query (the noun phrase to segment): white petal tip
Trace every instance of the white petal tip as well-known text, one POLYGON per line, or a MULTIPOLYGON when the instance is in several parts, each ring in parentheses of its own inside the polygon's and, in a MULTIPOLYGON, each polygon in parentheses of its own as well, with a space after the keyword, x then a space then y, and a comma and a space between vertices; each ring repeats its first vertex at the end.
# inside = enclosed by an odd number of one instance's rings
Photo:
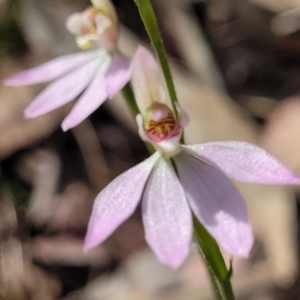
POLYGON ((91 250, 89 247, 84 246, 83 248, 83 252, 86 254, 87 253, 91 250))
POLYGON ((63 121, 61 125, 62 130, 65 132, 70 129, 74 128, 75 127, 83 121, 83 120, 81 121, 77 119, 72 117, 71 119, 70 116, 67 116, 63 121))
POLYGON ((85 242, 83 249, 84 253, 86 253, 90 251, 97 246, 97 245, 86 243, 85 242))
POLYGON ((63 132, 67 132, 70 128, 69 128, 62 126, 61 127, 63 132))
POLYGON ((94 239, 96 238, 92 236, 91 233, 87 232, 84 243, 84 252, 87 252, 91 250, 100 244, 102 242, 101 239, 99 243, 99 239, 94 239))
POLYGON ((294 184, 297 185, 295 184, 300 184, 300 178, 299 178, 296 176, 295 176, 290 180, 290 184, 294 184))
POLYGON ((2 84, 6 86, 19 86, 23 84, 18 83, 18 81, 16 80, 12 77, 13 78, 9 78, 2 81, 2 84))
POLYGON ((65 122, 64 121, 61 125, 61 127, 64 132, 68 131, 71 127, 72 126, 68 126, 70 125, 65 122))
POLYGON ((13 84, 13 81, 9 79, 5 79, 7 80, 3 80, 2 83, 4 85, 9 86, 13 84))
POLYGON ((165 265, 171 269, 175 270, 179 268, 182 264, 183 262, 181 261, 179 262, 175 262, 165 263, 165 265))
POLYGON ((230 247, 230 249, 224 249, 225 251, 235 257, 248 258, 251 252, 253 245, 253 241, 252 235, 248 240, 240 241, 239 245, 234 247, 230 247))
POLYGON ((175 270, 181 267, 186 258, 187 255, 183 256, 185 257, 181 257, 179 258, 177 257, 173 258, 169 256, 164 258, 159 257, 160 262, 167 267, 171 269, 175 270))
POLYGON ((250 249, 246 248, 248 249, 240 249, 233 254, 232 255, 236 257, 247 258, 249 257, 252 247, 252 245, 250 249))
POLYGON ((28 107, 28 108, 25 109, 23 114, 25 119, 30 119, 35 118, 41 115, 35 112, 35 111, 28 107))

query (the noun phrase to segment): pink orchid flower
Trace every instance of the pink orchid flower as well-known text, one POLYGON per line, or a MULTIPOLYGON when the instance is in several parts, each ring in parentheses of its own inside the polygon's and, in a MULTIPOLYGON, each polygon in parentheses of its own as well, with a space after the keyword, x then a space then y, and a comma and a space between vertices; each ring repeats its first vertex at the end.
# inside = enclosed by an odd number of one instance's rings
POLYGON ((253 239, 251 228, 248 222, 246 205, 239 192, 227 177, 246 182, 270 184, 299 184, 300 180, 277 160, 262 149, 249 143, 232 141, 228 142, 218 142, 196 145, 183 145, 179 142, 183 128, 187 121, 186 115, 180 109, 178 121, 174 116, 173 112, 168 105, 170 101, 161 72, 153 56, 144 47, 139 47, 133 60, 133 76, 132 80, 137 102, 141 113, 137 118, 140 134, 142 139, 152 144, 158 150, 151 157, 120 175, 109 184, 96 198, 89 224, 85 242, 85 248, 89 249, 104 241, 115 229, 135 211, 139 202, 142 201, 142 215, 145 231, 146 241, 162 263, 172 268, 177 268, 185 259, 189 252, 192 238, 192 212, 226 252, 232 255, 239 256, 247 256, 251 250, 253 239))
POLYGON ((67 21, 67 27, 71 33, 77 35, 77 44, 82 48, 87 48, 91 45, 90 41, 96 41, 101 48, 97 50, 77 53, 69 55, 61 56, 39 66, 21 72, 3 81, 6 85, 15 86, 34 84, 55 80, 50 85, 37 96, 25 110, 25 118, 34 118, 49 112, 71 101, 82 93, 78 101, 63 122, 62 127, 65 131, 79 124, 99 107, 107 98, 111 98, 119 92, 131 78, 132 69, 131 60, 116 51, 117 41, 117 20, 114 9, 108 0, 93 0, 94 7, 89 8, 82 13, 76 13, 70 16, 67 21))

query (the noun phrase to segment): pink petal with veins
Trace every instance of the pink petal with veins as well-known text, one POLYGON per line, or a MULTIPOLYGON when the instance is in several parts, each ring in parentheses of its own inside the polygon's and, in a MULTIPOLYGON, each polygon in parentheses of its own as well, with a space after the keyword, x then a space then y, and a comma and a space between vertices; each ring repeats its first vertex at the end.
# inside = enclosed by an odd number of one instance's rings
POLYGON ((106 75, 106 90, 109 97, 110 98, 111 98, 117 94, 129 81, 131 77, 132 73, 132 64, 130 59, 124 56, 120 55, 115 55, 112 62, 110 67, 106 75))
POLYGON ((87 52, 85 53, 77 53, 69 55, 61 56, 41 65, 21 72, 3 81, 4 85, 15 86, 34 84, 50 81, 61 76, 65 74, 84 63, 92 58, 92 52, 87 52))
POLYGON ((198 145, 184 146, 184 148, 191 150, 200 160, 202 156, 216 165, 226 174, 230 177, 239 181, 268 184, 300 184, 300 179, 274 157, 258 146, 246 142, 230 141, 228 142, 216 142, 198 145))
POLYGON ((53 82, 34 99, 31 103, 25 110, 25 116, 28 118, 33 118, 42 115, 59 107, 69 102, 79 95, 86 87, 90 82, 95 74, 97 69, 99 68, 99 60, 95 59, 86 64, 70 73, 60 78, 53 82))
POLYGON ((155 164, 160 156, 157 152, 148 159, 115 178, 109 185, 100 192, 95 201, 85 240, 85 249, 87 250, 96 246, 102 242, 123 222, 134 212, 142 196, 143 191, 149 176, 155 164))
POLYGON ((187 153, 183 152, 174 158, 176 166, 178 170, 180 181, 183 186, 189 202, 193 211, 196 216, 207 230, 228 253, 237 256, 248 256, 253 244, 253 238, 251 228, 248 222, 246 206, 242 197, 238 191, 224 174, 214 167, 194 157, 187 153))
POLYGON ((142 208, 143 220, 145 230, 146 240, 162 263, 172 268, 176 268, 180 266, 190 252, 191 241, 192 237, 192 226, 191 213, 182 187, 170 163, 161 158, 155 167, 148 181, 145 192, 143 196, 142 208))
POLYGON ((110 62, 110 58, 108 58, 100 68, 97 74, 93 80, 90 85, 76 103, 71 111, 68 115, 64 120, 62 124, 62 129, 65 131, 76 126, 80 123, 96 110, 107 98, 107 93, 105 87, 105 74, 109 66, 110 62))

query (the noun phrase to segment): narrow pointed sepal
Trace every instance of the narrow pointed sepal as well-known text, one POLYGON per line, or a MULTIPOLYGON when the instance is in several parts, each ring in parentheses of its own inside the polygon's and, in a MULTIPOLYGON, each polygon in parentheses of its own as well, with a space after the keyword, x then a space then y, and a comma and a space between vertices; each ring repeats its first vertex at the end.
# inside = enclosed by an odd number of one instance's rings
POLYGON ((143 222, 145 229, 146 240, 162 263, 172 268, 178 268, 186 258, 190 250, 192 230, 192 226, 191 213, 182 187, 169 161, 161 158, 155 167, 148 181, 146 189, 144 193, 142 205, 143 222))
POLYGON ((214 142, 205 144, 184 146, 182 146, 200 159, 204 158, 216 165, 228 176, 236 180, 246 182, 268 184, 299 184, 300 180, 299 177, 292 173, 290 170, 274 157, 258 146, 245 142, 230 141, 226 142, 214 142))
POLYGON ((96 246, 102 242, 124 221, 134 212, 140 200, 149 176, 155 164, 160 156, 159 153, 155 153, 148 159, 115 178, 108 186, 101 191, 95 200, 85 240, 85 251, 96 246))
POLYGON ((65 131, 78 125, 97 109, 108 97, 105 86, 105 73, 106 73, 111 61, 110 57, 107 58, 99 69, 98 72, 94 78, 91 83, 78 100, 74 106, 71 111, 62 123, 62 129, 65 131))
POLYGON ((248 256, 253 244, 253 237, 251 228, 247 216, 247 211, 245 203, 242 197, 238 191, 225 175, 216 168, 192 156, 188 153, 183 152, 174 158, 179 175, 180 181, 184 187, 187 198, 194 213, 201 223, 216 240, 223 249, 231 255, 244 257, 248 256))
POLYGON ((33 118, 42 115, 59 107, 71 101, 82 92, 91 81, 97 70, 99 65, 99 60, 93 60, 88 63, 68 74, 54 81, 33 100, 30 105, 26 108, 24 113, 26 118, 33 118))
POLYGON ((23 71, 11 77, 4 80, 3 83, 9 86, 18 86, 34 84, 50 81, 59 77, 65 74, 84 63, 88 61, 93 55, 91 51, 87 53, 78 53, 64 56, 56 58, 36 67, 23 71))

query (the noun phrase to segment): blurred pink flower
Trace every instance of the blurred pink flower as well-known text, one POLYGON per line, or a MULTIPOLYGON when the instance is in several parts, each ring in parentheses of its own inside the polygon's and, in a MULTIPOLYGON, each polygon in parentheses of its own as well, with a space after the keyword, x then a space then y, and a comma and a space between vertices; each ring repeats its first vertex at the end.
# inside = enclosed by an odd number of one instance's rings
POLYGON ((232 255, 239 256, 247 256, 251 250, 253 239, 251 228, 248 222, 246 206, 241 195, 227 177, 246 182, 270 184, 299 184, 300 180, 277 160, 262 149, 254 145, 244 142, 218 142, 189 146, 180 144, 179 140, 184 126, 188 121, 183 111, 179 109, 179 119, 176 120, 172 111, 166 104, 169 100, 167 91, 164 86, 161 73, 155 60, 147 50, 141 47, 137 50, 133 63, 133 85, 137 101, 141 114, 137 117, 140 135, 143 140, 151 143, 158 150, 151 157, 117 177, 97 196, 89 223, 85 244, 86 250, 94 247, 102 242, 123 222, 133 213, 140 201, 142 201, 142 214, 145 231, 146 240, 161 262, 172 268, 178 267, 184 260, 189 252, 192 236, 192 211, 199 220, 225 251, 232 255))
POLYGON ((131 60, 116 51, 117 39, 117 21, 115 13, 109 1, 105 0, 92 0, 93 4, 97 6, 88 9, 82 13, 76 13, 70 16, 67 21, 67 27, 73 34, 78 35, 76 39, 78 45, 87 48, 91 45, 91 41, 96 40, 98 45, 102 48, 97 50, 72 54, 59 57, 41 65, 21 72, 5 80, 4 84, 12 86, 35 84, 54 80, 44 91, 39 94, 25 110, 25 118, 34 118, 51 111, 73 100, 83 92, 78 101, 63 122, 62 127, 65 131, 79 124, 100 106, 107 98, 111 98, 120 91, 131 78, 132 69, 131 60))
POLYGON ((111 98, 121 90, 130 79, 132 70, 131 65, 131 60, 117 53, 111 57, 103 48, 98 50, 62 56, 54 59, 37 67, 23 71, 5 80, 3 84, 14 86, 33 84, 54 80, 51 84, 38 95, 25 110, 25 118, 34 118, 51 111, 73 100, 84 91, 71 111, 62 123, 62 127, 65 131, 79 124, 99 107, 107 98, 111 98))
POLYGON ((91 45, 94 40, 100 47, 104 47, 106 50, 110 51, 115 49, 117 44, 118 36, 118 19, 114 8, 110 0, 91 0, 93 6, 88 8, 80 13, 76 12, 69 16, 66 22, 67 29, 74 35, 76 36, 76 42, 79 48, 84 49, 88 49, 91 45))

